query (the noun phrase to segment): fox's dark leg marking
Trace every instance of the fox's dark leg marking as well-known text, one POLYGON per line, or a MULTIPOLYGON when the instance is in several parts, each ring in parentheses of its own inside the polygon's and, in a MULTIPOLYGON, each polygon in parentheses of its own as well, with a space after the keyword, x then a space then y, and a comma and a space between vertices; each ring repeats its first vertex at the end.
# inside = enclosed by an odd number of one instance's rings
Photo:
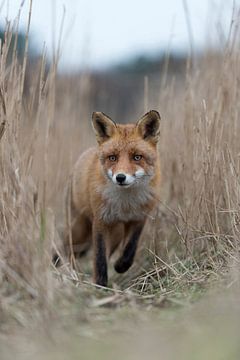
POLYGON ((59 255, 56 253, 55 252, 52 256, 52 262, 55 267, 57 267, 61 265, 61 261, 59 255))
POLYGON ((127 271, 131 266, 133 262, 137 247, 138 243, 143 227, 142 223, 136 227, 130 238, 130 239, 126 245, 121 256, 116 262, 114 266, 115 270, 119 273, 123 273, 127 271))
POLYGON ((103 286, 107 286, 108 278, 107 271, 107 267, 106 250, 105 243, 102 234, 98 233, 96 236, 95 253, 95 278, 96 284, 103 286))

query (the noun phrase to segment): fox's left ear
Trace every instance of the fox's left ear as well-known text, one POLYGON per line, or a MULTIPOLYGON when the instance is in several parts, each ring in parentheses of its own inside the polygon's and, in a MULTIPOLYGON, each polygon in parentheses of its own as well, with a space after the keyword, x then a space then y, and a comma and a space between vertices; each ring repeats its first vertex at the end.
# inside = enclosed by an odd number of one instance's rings
POLYGON ((160 132, 160 122, 161 118, 159 113, 155 110, 151 110, 143 116, 137 123, 136 126, 138 130, 138 131, 143 138, 144 140, 148 140, 154 142, 152 143, 157 143, 159 138, 160 132))

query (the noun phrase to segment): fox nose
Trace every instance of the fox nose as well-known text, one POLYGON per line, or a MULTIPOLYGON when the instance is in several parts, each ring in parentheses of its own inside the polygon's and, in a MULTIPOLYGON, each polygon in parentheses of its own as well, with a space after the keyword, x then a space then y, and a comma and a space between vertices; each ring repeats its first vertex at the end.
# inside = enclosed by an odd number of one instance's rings
POLYGON ((126 179, 126 175, 125 174, 121 174, 121 173, 117 175, 116 178, 117 182, 120 184, 122 184, 126 179))

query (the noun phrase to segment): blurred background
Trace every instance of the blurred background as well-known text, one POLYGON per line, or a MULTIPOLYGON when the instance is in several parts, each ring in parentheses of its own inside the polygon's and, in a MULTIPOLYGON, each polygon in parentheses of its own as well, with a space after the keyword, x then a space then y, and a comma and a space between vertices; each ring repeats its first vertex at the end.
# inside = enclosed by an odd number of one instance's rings
MULTIPOLYGON (((163 1, 151 0, 141 3, 136 0, 129 2, 125 0, 117 3, 107 0, 99 2, 92 0, 34 0, 33 5, 30 35, 36 50, 40 53, 45 43, 49 60, 51 59, 53 50, 55 50, 62 31, 61 43, 62 47, 59 65, 62 72, 70 72, 84 68, 102 70, 110 67, 124 65, 132 65, 133 61, 142 60, 157 62, 169 52, 177 57, 181 57, 189 53, 190 46, 198 54, 208 48, 215 50, 222 49, 227 38, 232 15, 233 7, 237 5, 238 1, 226 0, 204 0, 200 2, 196 0, 189 1, 185 0, 171 0, 167 3, 163 1)), ((1 20, 3 27, 5 19, 14 22, 22 5, 19 29, 24 32, 27 26, 28 12, 28 1, 18 0, 2 1, 1 20)))
MULTIPOLYGON (((71 78, 76 80, 72 86, 76 88, 81 88, 81 96, 87 96, 90 107, 87 111, 94 109, 102 110, 119 121, 127 121, 129 116, 138 116, 140 112, 144 111, 144 86, 146 96, 147 88, 154 89, 145 102, 145 106, 159 107, 159 79, 163 73, 170 78, 174 77, 178 83, 185 76, 187 59, 191 57, 192 61, 200 61, 206 52, 217 55, 222 52, 228 40, 233 11, 240 1, 206 0, 199 1, 171 0, 167 2, 155 0, 141 3, 137 0, 116 2, 105 0, 99 2, 91 0, 34 0, 32 9, 30 33, 30 61, 33 68, 39 58, 46 52, 48 65, 57 58, 59 72, 64 80, 71 78), (77 80, 85 73, 80 84, 77 80), (143 105, 139 110, 141 100, 143 105)), ((23 56, 25 36, 28 21, 29 1, 17 0, 2 1, 1 10, 2 39, 7 20, 20 34, 18 43, 19 57, 23 56), (16 20, 20 13, 20 18, 18 26, 16 20)), ((81 117, 85 115, 80 111, 81 117)))

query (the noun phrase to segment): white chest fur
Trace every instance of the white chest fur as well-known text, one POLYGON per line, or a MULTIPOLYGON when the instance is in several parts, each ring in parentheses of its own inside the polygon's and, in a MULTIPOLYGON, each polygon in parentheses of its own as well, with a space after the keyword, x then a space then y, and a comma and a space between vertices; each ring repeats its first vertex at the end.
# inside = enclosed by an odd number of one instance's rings
POLYGON ((138 221, 143 220, 146 215, 143 209, 146 204, 153 198, 153 194, 148 186, 144 185, 131 187, 126 189, 118 187, 115 185, 109 184, 104 190, 102 194, 104 200, 104 204, 101 210, 101 214, 103 221, 107 223, 111 223, 117 221, 121 221, 125 222, 132 221, 138 221))

